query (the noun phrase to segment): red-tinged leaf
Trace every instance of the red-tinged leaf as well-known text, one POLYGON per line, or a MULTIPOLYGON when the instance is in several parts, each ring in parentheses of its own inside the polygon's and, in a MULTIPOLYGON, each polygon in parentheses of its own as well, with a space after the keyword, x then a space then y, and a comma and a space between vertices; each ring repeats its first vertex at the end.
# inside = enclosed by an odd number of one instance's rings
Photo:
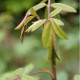
POLYGON ((44 24, 46 20, 46 19, 42 20, 39 20, 37 21, 29 27, 26 31, 27 32, 34 31, 44 24))
POLYGON ((63 39, 68 39, 68 37, 67 36, 57 23, 53 20, 51 22, 54 30, 57 35, 58 36, 63 39))
POLYGON ((50 13, 50 17, 53 17, 57 15, 61 12, 62 8, 60 7, 56 9, 50 13))
POLYGON ((34 16, 31 16, 27 17, 27 18, 24 23, 24 26, 34 18, 34 16))
POLYGON ((21 38, 21 43, 23 43, 24 34, 25 28, 25 26, 23 26, 21 31, 20 40, 21 38))
POLYGON ((42 43, 44 48, 48 48, 49 47, 50 37, 51 26, 51 22, 49 22, 45 24, 42 35, 42 43))
MULTIPOLYGON (((46 4, 44 3, 41 3, 37 4, 38 5, 31 7, 36 11, 46 6, 46 4)), ((30 11, 30 10, 26 13, 30 15, 31 14, 30 11)))
POLYGON ((27 14, 22 21, 22 22, 14 29, 17 30, 24 26, 24 23, 28 16, 27 14))
POLYGON ((57 8, 61 7, 62 9, 62 11, 69 12, 76 13, 76 10, 72 7, 65 4, 59 3, 55 3, 51 4, 51 7, 56 8, 57 8))

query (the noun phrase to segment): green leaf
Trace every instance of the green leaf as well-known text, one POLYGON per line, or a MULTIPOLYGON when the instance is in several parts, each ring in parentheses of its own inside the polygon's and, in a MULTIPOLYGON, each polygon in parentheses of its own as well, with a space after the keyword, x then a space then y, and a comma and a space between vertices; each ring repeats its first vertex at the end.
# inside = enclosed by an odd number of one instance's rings
POLYGON ((51 22, 54 30, 57 35, 61 38, 64 39, 68 39, 68 37, 67 36, 57 23, 53 20, 51 22))
POLYGON ((62 9, 61 7, 60 7, 56 9, 50 13, 50 17, 53 17, 60 13, 62 9))
POLYGON ((22 21, 15 29, 16 30, 17 30, 24 26, 35 17, 33 16, 29 16, 29 18, 27 14, 22 21))
POLYGON ((45 10, 45 19, 48 19, 48 7, 46 7, 45 10))
POLYGON ((59 14, 54 17, 57 19, 61 19, 60 14, 59 14))
POLYGON ((23 75, 22 80, 37 80, 37 79, 31 76, 24 76, 23 75))
POLYGON ((56 39, 55 31, 53 34, 53 42, 54 48, 56 55, 56 56, 60 61, 60 56, 58 48, 57 37, 56 39))
POLYGON ((75 75, 74 78, 74 80, 80 80, 80 75, 75 75))
POLYGON ((54 19, 54 20, 58 25, 63 26, 64 26, 64 24, 61 20, 57 19, 54 19))
MULTIPOLYGON (((41 3, 37 4, 38 5, 31 7, 36 11, 46 6, 46 4, 44 3, 41 3)), ((26 13, 30 15, 31 14, 30 11, 30 10, 26 13)))
POLYGON ((51 22, 49 22, 45 24, 42 35, 42 43, 44 48, 48 48, 49 46, 50 36, 51 26, 51 22))
POLYGON ((25 69, 24 74, 28 74, 34 69, 34 65, 33 64, 29 64, 24 67, 25 69))
POLYGON ((20 38, 22 43, 23 43, 24 34, 25 26, 23 26, 21 32, 20 38))
POLYGON ((28 16, 29 15, 26 15, 19 25, 14 29, 17 30, 24 26, 24 22, 25 22, 28 16))
POLYGON ((53 50, 53 29, 51 29, 50 34, 51 39, 50 37, 49 47, 49 51, 48 58, 50 61, 52 56, 53 50))
POLYGON ((76 10, 72 7, 65 4, 59 3, 55 3, 51 4, 51 7, 56 8, 57 8, 61 7, 62 9, 62 11, 69 12, 76 13, 76 10))
POLYGON ((18 68, 15 72, 16 75, 18 76, 23 75, 24 71, 24 68, 18 68))
POLYGON ((47 2, 47 0, 43 0, 43 1, 40 2, 43 3, 47 2))
POLYGON ((27 18, 24 23, 25 26, 28 22, 30 22, 34 17, 34 16, 31 16, 27 17, 27 18))
POLYGON ((33 16, 37 17, 37 14, 33 8, 31 8, 30 11, 31 12, 33 16))
POLYGON ((6 80, 6 78, 0 78, 0 80, 6 80))
POLYGON ((26 31, 27 32, 34 31, 44 24, 46 20, 46 19, 42 20, 39 20, 37 21, 29 27, 26 31))

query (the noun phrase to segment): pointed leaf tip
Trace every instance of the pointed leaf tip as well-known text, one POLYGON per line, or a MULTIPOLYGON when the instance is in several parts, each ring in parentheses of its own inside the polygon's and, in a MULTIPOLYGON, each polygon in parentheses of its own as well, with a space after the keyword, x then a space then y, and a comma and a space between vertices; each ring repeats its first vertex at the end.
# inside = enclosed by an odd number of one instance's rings
POLYGON ((77 12, 74 8, 68 5, 60 3, 55 3, 51 4, 51 7, 56 8, 62 7, 61 8, 63 9, 61 10, 65 12, 69 12, 76 13, 77 12))
MULTIPOLYGON (((46 4, 44 3, 41 3, 37 4, 38 5, 31 7, 36 11, 46 6, 46 4)), ((26 13, 30 15, 31 14, 30 11, 30 10, 26 13)))
POLYGON ((58 36, 63 39, 68 39, 68 37, 67 36, 57 23, 53 20, 51 22, 54 30, 57 35, 58 36))
POLYGON ((30 11, 32 14, 33 15, 36 17, 37 17, 37 15, 36 11, 32 8, 31 7, 30 11))
POLYGON ((26 15, 19 25, 15 28, 15 30, 19 30, 22 26, 23 28, 24 23, 28 16, 29 15, 26 15))
POLYGON ((45 23, 46 19, 42 19, 44 20, 39 20, 37 21, 29 27, 26 31, 27 32, 33 31, 32 32, 39 28, 41 26, 45 23))

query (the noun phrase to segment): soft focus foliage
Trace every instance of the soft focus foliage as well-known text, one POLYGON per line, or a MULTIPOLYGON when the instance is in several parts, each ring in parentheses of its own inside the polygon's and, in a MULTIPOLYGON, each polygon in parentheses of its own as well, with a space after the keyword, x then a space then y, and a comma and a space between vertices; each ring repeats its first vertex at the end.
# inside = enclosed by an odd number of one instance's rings
MULTIPOLYGON (((25 73, 25 74, 29 74, 30 71, 35 72, 42 68, 51 69, 48 59, 47 60, 48 54, 48 50, 44 50, 41 43, 41 38, 42 28, 39 28, 36 32, 30 33, 26 33, 25 35, 24 42, 22 45, 19 38, 20 32, 21 31, 15 31, 14 29, 21 21, 28 9, 38 3, 42 1, 40 0, 1 0, 0 3, 0 77, 5 76, 11 75, 11 73, 15 71, 15 69, 23 67, 26 67, 26 64, 28 68, 28 69, 26 68, 25 73), (31 63, 29 67, 28 64, 30 63, 31 63), (33 70, 33 65, 35 65, 34 68, 33 70)), ((79 73, 79 45, 78 47, 79 43, 79 27, 78 29, 79 21, 78 22, 79 17, 78 12, 76 14, 69 14, 69 15, 65 13, 61 13, 62 18, 63 17, 62 21, 66 24, 63 25, 65 26, 64 29, 68 35, 69 40, 64 40, 58 39, 59 43, 60 52, 61 57, 61 61, 58 61, 57 59, 57 79, 60 80, 75 80, 73 76, 79 73), (64 76, 63 78, 61 77, 64 76)), ((67 4, 77 9, 77 12, 78 10, 78 0, 56 0, 56 2, 63 3, 67 4)), ((50 80, 50 77, 46 74, 41 74, 36 76, 41 76, 41 80, 50 80)), ((45 8, 41 10, 36 13, 39 14, 42 19, 44 15, 43 15, 45 8)), ((28 26, 32 25, 29 22, 28 26)), ((37 20, 35 19, 32 21, 34 22, 37 20)), ((3 78, 2 80, 4 80, 3 78)))

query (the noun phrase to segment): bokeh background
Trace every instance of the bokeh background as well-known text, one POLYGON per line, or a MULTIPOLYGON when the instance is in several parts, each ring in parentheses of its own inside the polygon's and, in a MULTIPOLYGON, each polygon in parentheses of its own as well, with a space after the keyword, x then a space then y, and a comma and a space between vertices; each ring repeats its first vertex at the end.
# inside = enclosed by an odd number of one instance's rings
MULTIPOLYGON (((32 33, 25 33, 24 41, 23 44, 21 44, 20 39, 20 29, 19 31, 15 31, 14 29, 21 21, 25 15, 28 9, 33 6, 42 1, 40 0, 0 0, 0 76, 6 75, 9 76, 12 74, 8 74, 12 71, 13 71, 18 68, 23 67, 28 67, 26 71, 29 72, 36 72, 43 68, 47 69, 51 69, 50 64, 48 60, 48 50, 45 50, 42 45, 41 40, 42 28, 40 28, 36 31, 32 33)), ((63 28, 64 30, 67 34, 69 38, 69 40, 66 40, 58 39, 58 43, 61 57, 61 61, 59 61, 57 60, 56 70, 57 68, 57 80, 73 80, 73 77, 77 74, 79 74, 79 40, 79 16, 78 11, 79 13, 78 5, 79 1, 77 0, 56 0, 56 2, 59 2, 67 4, 73 7, 77 10, 77 14, 61 13, 62 20, 65 24, 64 28, 63 28)), ((36 75, 39 76, 41 80, 50 80, 50 76, 47 74, 42 74, 40 75, 36 75)), ((45 8, 42 9, 37 12, 39 14, 41 18, 44 18, 44 12, 45 8)), ((31 25, 30 23, 29 25, 31 25)))

